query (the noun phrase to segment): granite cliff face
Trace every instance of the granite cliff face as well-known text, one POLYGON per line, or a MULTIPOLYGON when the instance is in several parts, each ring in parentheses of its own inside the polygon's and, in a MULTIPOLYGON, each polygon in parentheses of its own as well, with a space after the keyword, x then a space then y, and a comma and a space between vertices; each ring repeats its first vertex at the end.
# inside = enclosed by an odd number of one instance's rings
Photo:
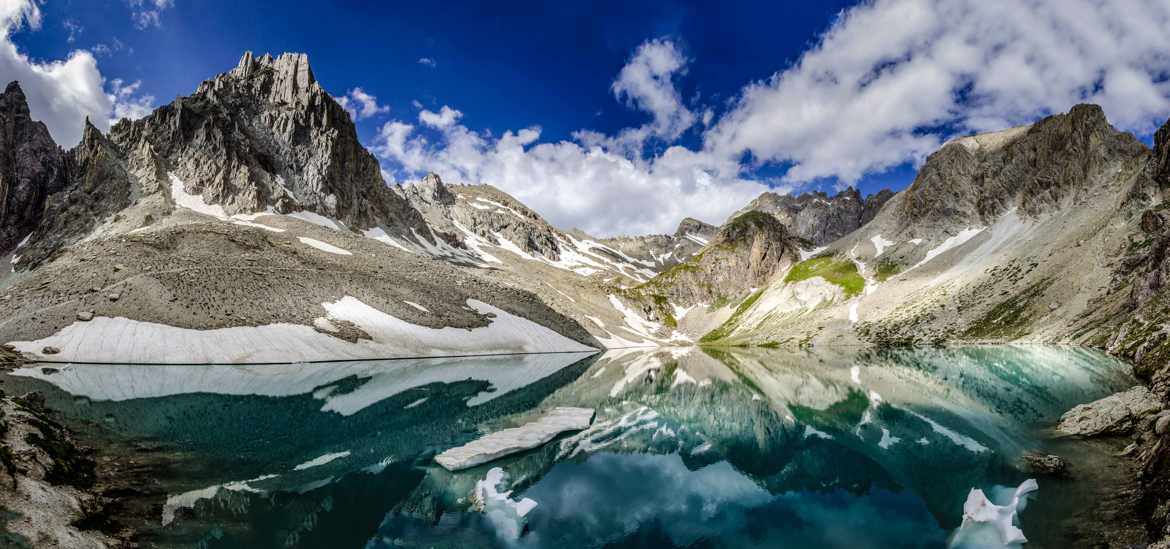
POLYGON ((739 212, 758 211, 772 215, 788 228, 791 234, 809 241, 813 246, 821 246, 834 241, 854 231, 869 222, 893 195, 892 191, 886 189, 865 198, 855 189, 851 187, 831 197, 822 192, 811 192, 793 196, 767 192, 760 195, 739 212))
POLYGON ((63 189, 67 183, 65 153, 52 139, 44 123, 32 120, 25 95, 18 82, 10 82, 0 97, 0 255, 8 254, 37 227, 43 217, 44 203, 48 196, 63 189))
POLYGON ((273 211, 285 214, 303 210, 338 220, 356 229, 380 228, 408 239, 434 241, 420 215, 384 183, 377 160, 359 143, 354 125, 347 113, 316 81, 305 54, 255 57, 247 52, 234 69, 202 83, 193 95, 182 97, 138 121, 122 121, 111 129, 112 140, 128 152, 147 145, 160 156, 186 193, 202 196, 205 203, 222 206, 228 215, 273 211))

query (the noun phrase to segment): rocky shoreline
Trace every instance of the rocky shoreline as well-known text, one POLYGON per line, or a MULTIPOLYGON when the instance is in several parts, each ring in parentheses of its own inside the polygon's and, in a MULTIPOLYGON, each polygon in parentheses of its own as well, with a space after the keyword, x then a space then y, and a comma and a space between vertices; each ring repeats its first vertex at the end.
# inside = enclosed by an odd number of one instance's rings
MULTIPOLYGON (((44 395, 34 391, 18 396, 7 395, 0 389, 0 487, 0 546, 38 548, 137 548, 143 527, 158 516, 165 494, 158 488, 157 475, 166 457, 143 445, 114 442, 95 432, 84 433, 59 419, 59 414, 45 405, 44 395)), ((23 357, 9 348, 0 346, 0 372, 23 364, 23 357)))

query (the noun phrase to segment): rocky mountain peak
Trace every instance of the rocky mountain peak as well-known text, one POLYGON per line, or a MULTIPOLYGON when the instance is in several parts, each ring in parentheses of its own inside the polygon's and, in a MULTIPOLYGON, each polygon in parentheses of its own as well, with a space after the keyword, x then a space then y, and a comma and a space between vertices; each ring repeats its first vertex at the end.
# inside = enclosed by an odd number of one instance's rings
POLYGON ((42 219, 45 200, 50 194, 60 191, 66 184, 65 153, 53 140, 44 123, 32 120, 25 95, 18 82, 10 82, 0 97, 0 254, 6 254, 33 231, 42 219))
POLYGON ((696 219, 689 217, 685 217, 679 224, 674 234, 674 238, 683 238, 689 235, 698 235, 705 238, 709 238, 715 231, 716 227, 696 219))
POLYGON ((430 238, 430 232, 418 211, 385 185, 377 159, 361 145, 349 114, 317 83, 305 53, 254 56, 246 52, 234 68, 202 83, 193 95, 180 98, 142 119, 116 125, 111 134, 124 151, 140 150, 139 141, 146 141, 182 183, 186 193, 201 194, 205 203, 221 205, 228 214, 260 212, 270 208, 282 213, 305 210, 336 219, 351 227, 361 229, 377 226, 406 238, 430 238))
POLYGON ((855 187, 849 187, 834 196, 818 191, 807 192, 796 195, 764 192, 732 217, 740 215, 746 212, 757 211, 767 213, 780 221, 792 235, 806 240, 816 245, 824 245, 852 232, 872 219, 885 203, 895 193, 885 190, 864 198, 855 187))
POLYGON ((25 118, 30 118, 30 113, 26 97, 18 81, 12 81, 7 85, 3 94, 0 94, 0 111, 3 111, 7 116, 14 117, 21 116, 25 118))
POLYGON ((257 83, 271 102, 306 107, 315 95, 324 93, 313 75, 306 53, 284 53, 275 58, 268 54, 255 58, 250 50, 244 54, 235 68, 219 78, 229 78, 239 81, 249 81, 257 83))
POLYGON ((1035 216, 1088 199, 1095 189, 1117 182, 1114 172, 1121 164, 1137 161, 1149 151, 1130 134, 1118 131, 1110 125, 1101 108, 1095 105, 1077 105, 1067 113, 1049 116, 1031 125, 954 140, 930 155, 898 205, 899 232, 913 227, 914 235, 921 236, 959 228, 988 225, 1006 211, 1017 207, 1021 215, 1035 216))
POLYGON ((401 189, 409 201, 417 207, 422 206, 431 206, 435 205, 450 206, 455 204, 455 196, 437 173, 430 173, 419 181, 403 185, 401 189))

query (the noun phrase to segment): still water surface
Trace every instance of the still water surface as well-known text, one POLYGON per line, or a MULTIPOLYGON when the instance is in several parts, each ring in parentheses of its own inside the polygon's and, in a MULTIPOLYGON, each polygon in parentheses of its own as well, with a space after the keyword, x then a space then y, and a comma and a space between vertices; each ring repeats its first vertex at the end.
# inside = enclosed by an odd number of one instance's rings
MULTIPOLYGON (((160 547, 554 547, 945 547, 960 524, 963 504, 971 488, 982 488, 994 497, 1030 476, 1018 469, 1018 457, 1025 450, 1058 451, 1082 467, 1101 457, 1075 443, 1050 440, 1050 427, 1067 408, 1133 385, 1128 366, 1088 350, 1035 346, 995 346, 858 352, 819 350, 801 353, 761 350, 631 350, 592 356, 570 354, 268 366, 37 366, 15 372, 25 383, 41 383, 53 404, 73 420, 98 422, 127 440, 148 441, 172 455, 161 481, 167 495, 147 540, 160 547), (433 455, 488 432, 523 424, 557 405, 595 408, 593 427, 526 453, 454 474, 436 466, 433 455), (480 505, 471 495, 495 467, 504 473, 497 498, 480 505)), ((1020 524, 1034 545, 1061 546, 1072 512, 1094 493, 1092 474, 1069 480, 1040 479, 1039 497, 1021 513, 1020 524)))

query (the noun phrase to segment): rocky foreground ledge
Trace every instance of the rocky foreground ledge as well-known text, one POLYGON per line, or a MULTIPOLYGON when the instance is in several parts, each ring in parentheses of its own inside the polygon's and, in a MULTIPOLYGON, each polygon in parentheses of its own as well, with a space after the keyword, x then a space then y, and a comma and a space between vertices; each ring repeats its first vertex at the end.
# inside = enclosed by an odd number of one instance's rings
POLYGON ((1155 541, 1148 549, 1170 549, 1170 406, 1165 395, 1158 394, 1145 386, 1136 386, 1126 391, 1114 394, 1096 401, 1074 407, 1063 415, 1057 427, 1058 434, 1088 438, 1111 437, 1128 437, 1132 440, 1120 454, 1134 460, 1139 466, 1137 513, 1144 522, 1148 538, 1155 541))
POLYGON ((0 397, 0 487, 0 508, 8 510, 0 517, 8 533, 0 534, 0 545, 19 547, 101 548, 122 546, 124 540, 119 538, 117 533, 110 534, 90 528, 103 507, 101 498, 94 493, 96 464, 88 451, 78 446, 69 431, 53 420, 36 393, 21 397, 0 397))

